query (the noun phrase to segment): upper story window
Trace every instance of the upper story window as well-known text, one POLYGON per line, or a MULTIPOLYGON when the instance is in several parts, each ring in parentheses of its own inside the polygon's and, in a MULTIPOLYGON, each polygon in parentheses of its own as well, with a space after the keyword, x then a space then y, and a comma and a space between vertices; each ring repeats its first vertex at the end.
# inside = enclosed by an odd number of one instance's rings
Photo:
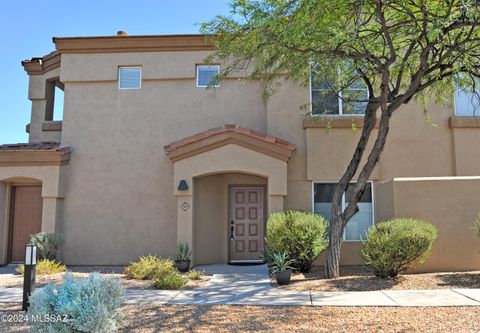
MULTIPOLYGON (((197 87, 208 87, 210 83, 214 80, 215 76, 219 74, 220 72, 220 66, 216 65, 197 65, 196 82, 197 87)), ((219 87, 221 83, 217 82, 219 83, 215 83, 214 87, 219 87)))
POLYGON ((321 78, 312 76, 311 81, 311 97, 312 115, 360 115, 365 113, 368 97, 369 99, 368 88, 362 81, 357 80, 348 87, 339 92, 338 94, 334 92, 328 82, 321 78))
POLYGON ((141 89, 142 73, 142 67, 119 67, 118 78, 119 85, 119 89, 141 89))
POLYGON ((480 90, 475 91, 477 92, 467 91, 456 87, 455 92, 455 114, 458 116, 480 116, 480 90))
MULTIPOLYGON (((371 225, 373 225, 373 191, 372 184, 368 183, 365 190, 358 203, 359 210, 350 220, 345 228, 343 238, 348 241, 359 241, 365 238, 366 232, 371 225)), ((313 194, 314 212, 323 216, 329 221, 331 220, 331 211, 333 194, 336 183, 314 183, 313 194)), ((348 187, 342 198, 342 209, 345 209, 346 203, 348 202, 350 189, 348 187)))

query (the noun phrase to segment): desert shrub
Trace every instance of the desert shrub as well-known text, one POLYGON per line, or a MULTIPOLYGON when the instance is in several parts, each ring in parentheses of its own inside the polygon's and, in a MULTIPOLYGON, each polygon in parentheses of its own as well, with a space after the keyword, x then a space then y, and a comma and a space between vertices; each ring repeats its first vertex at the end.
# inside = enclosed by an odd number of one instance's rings
POLYGON ((179 272, 176 271, 169 274, 166 274, 160 277, 159 277, 154 281, 153 286, 158 289, 166 289, 168 290, 179 289, 185 285, 188 281, 188 279, 182 276, 179 272))
POLYGON ((161 277, 168 275, 176 271, 173 261, 166 259, 160 258, 154 255, 149 255, 145 256, 142 256, 138 261, 130 263, 130 265, 125 268, 125 273, 128 277, 133 279, 148 280, 154 280, 161 277))
POLYGON ((113 332, 118 329, 122 318, 120 308, 123 298, 123 288, 118 279, 110 277, 103 277, 97 273, 92 273, 86 278, 76 278, 68 273, 65 280, 61 285, 50 284, 33 292, 30 298, 30 306, 28 312, 29 318, 53 318, 62 320, 30 320, 33 331, 38 332, 113 332))
POLYGON ((58 253, 59 249, 64 243, 63 236, 59 234, 51 233, 40 232, 31 236, 31 243, 37 245, 37 256, 38 260, 43 259, 58 260, 58 253))
POLYGON ((437 230, 431 223, 421 220, 405 218, 398 218, 386 222, 380 223, 369 228, 366 235, 366 239, 363 243, 362 256, 367 267, 377 276, 383 278, 395 277, 401 272, 416 265, 424 262, 430 254, 433 243, 437 237, 437 230))
POLYGON ((186 275, 188 279, 193 280, 198 280, 205 276, 205 274, 203 272, 194 270, 188 271, 186 275))
MULTIPOLYGON (((63 264, 54 260, 44 259, 37 261, 36 270, 36 275, 48 275, 60 273, 66 271, 67 267, 63 264)), ((25 265, 21 264, 16 268, 16 271, 22 275, 24 274, 24 266, 25 265)))
POLYGON ((309 212, 295 211, 287 211, 272 214, 267 221, 266 234, 266 245, 270 252, 285 253, 293 262, 293 266, 301 272, 310 272, 314 259, 328 246, 326 235, 327 224, 325 219, 320 215, 314 214, 309 212))

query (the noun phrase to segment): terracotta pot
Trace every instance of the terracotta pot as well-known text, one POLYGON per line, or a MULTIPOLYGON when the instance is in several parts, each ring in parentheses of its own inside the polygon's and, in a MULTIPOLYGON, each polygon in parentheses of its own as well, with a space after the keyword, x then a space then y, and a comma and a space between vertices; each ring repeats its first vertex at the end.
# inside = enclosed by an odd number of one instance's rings
POLYGON ((175 266, 179 272, 184 273, 188 272, 190 265, 190 260, 175 260, 175 266))
POLYGON ((290 282, 292 271, 291 269, 287 269, 289 270, 280 271, 275 273, 275 277, 278 284, 279 285, 288 285, 290 282))

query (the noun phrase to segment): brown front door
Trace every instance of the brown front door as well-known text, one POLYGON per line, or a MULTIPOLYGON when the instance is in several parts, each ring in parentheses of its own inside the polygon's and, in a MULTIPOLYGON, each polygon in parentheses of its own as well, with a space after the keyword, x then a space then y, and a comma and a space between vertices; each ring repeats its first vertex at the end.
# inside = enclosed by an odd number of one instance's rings
POLYGON ((230 205, 229 234, 229 248, 230 246, 229 258, 230 262, 241 261, 260 261, 260 252, 263 248, 264 228, 264 188, 257 186, 231 186, 229 196, 230 205))
POLYGON ((42 210, 42 205, 41 186, 14 186, 12 195, 13 205, 13 214, 12 218, 10 250, 11 256, 11 261, 23 261, 25 254, 25 245, 29 243, 30 239, 30 235, 37 233, 41 231, 42 210))

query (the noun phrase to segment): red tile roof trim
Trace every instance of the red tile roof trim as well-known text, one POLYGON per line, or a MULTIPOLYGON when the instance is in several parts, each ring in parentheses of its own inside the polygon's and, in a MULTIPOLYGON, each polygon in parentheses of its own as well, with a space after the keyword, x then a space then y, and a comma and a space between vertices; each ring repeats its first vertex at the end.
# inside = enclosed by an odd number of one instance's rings
POLYGON ((60 143, 54 142, 41 142, 37 143, 26 143, 8 144, 0 145, 0 152, 30 151, 46 151, 69 152, 71 147, 65 146, 61 148, 60 143))
POLYGON ((240 127, 236 125, 232 124, 227 124, 222 127, 213 128, 208 130, 185 138, 171 143, 171 144, 164 146, 164 150, 167 154, 179 148, 192 143, 197 142, 203 139, 207 138, 224 133, 233 132, 245 135, 259 139, 269 143, 272 143, 292 152, 296 149, 296 145, 292 144, 285 140, 272 136, 268 135, 246 128, 240 127))

